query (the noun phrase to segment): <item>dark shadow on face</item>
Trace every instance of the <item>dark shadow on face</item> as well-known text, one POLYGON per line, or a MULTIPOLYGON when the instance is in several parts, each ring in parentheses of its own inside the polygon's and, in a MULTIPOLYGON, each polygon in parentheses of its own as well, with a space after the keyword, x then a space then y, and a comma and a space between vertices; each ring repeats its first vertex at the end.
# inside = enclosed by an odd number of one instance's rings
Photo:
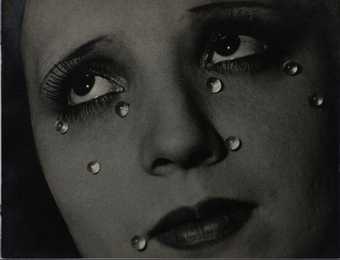
POLYGON ((39 164, 34 145, 29 114, 27 95, 25 87, 25 80, 19 51, 20 47, 19 41, 21 18, 24 1, 2 1, 2 132, 2 230, 1 241, 2 257, 9 258, 18 258, 27 257, 31 258, 46 257, 80 257, 76 249, 71 237, 50 193, 39 164))

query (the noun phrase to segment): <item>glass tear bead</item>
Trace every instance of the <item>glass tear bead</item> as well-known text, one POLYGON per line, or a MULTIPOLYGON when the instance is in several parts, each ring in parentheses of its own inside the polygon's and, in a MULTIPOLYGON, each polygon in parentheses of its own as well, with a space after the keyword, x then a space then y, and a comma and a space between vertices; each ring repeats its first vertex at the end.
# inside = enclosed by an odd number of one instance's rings
POLYGON ((56 131, 63 135, 67 133, 69 129, 69 127, 68 123, 60 120, 57 120, 55 124, 55 127, 56 131))
POLYGON ((126 117, 128 115, 129 111, 129 104, 125 102, 122 101, 117 104, 115 109, 118 116, 120 116, 122 118, 126 117))
POLYGON ((225 140, 227 147, 230 151, 236 151, 240 149, 242 144, 241 140, 238 137, 232 136, 230 137, 229 137, 225 140))
POLYGON ((99 173, 101 169, 100 165, 97 161, 93 161, 89 163, 88 162, 87 169, 90 173, 91 173, 95 175, 99 173))
POLYGON ((146 249, 147 243, 146 238, 139 236, 134 236, 131 240, 131 246, 135 249, 139 251, 142 251, 146 249))
POLYGON ((293 61, 287 60, 289 61, 284 62, 282 66, 282 70, 288 75, 291 76, 295 76, 301 73, 302 71, 302 66, 298 63, 293 61))
POLYGON ((309 102, 310 100, 310 105, 317 108, 320 108, 324 106, 325 100, 323 96, 316 94, 314 94, 310 97, 309 102))
POLYGON ((209 78, 207 82, 207 86, 210 92, 214 94, 220 93, 223 89, 223 83, 220 79, 214 78, 209 78))

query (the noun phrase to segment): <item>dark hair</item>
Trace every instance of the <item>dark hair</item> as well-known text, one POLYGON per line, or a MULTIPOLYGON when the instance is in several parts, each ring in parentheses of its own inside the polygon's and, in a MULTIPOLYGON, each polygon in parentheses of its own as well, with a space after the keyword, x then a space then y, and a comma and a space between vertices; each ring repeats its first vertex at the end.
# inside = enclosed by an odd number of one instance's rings
POLYGON ((56 206, 43 175, 39 164, 33 138, 28 107, 28 101, 25 86, 25 81, 20 54, 20 33, 21 23, 25 2, 21 0, 3 0, 2 5, 2 112, 2 222, 2 256, 7 258, 18 257, 80 257, 64 222, 56 206))

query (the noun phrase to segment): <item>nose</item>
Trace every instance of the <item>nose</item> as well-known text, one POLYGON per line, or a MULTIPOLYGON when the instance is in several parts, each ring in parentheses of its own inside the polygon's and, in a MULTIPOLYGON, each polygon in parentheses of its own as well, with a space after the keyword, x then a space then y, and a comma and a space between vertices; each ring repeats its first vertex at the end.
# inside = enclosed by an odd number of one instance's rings
POLYGON ((144 170, 152 175, 161 176, 168 175, 179 170, 184 171, 197 167, 206 166, 215 164, 224 158, 226 154, 226 149, 222 138, 209 120, 208 116, 203 113, 190 95, 184 91, 181 87, 168 86, 167 90, 157 91, 157 98, 153 103, 151 120, 144 138, 141 151, 144 170))

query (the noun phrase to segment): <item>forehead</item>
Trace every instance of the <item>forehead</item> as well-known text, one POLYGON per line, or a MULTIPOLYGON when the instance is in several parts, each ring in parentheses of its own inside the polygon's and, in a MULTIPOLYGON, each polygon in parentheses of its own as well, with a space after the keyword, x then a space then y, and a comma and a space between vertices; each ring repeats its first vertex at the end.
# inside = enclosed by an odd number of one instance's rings
MULTIPOLYGON (((69 42, 74 39, 93 38, 101 34, 107 34, 110 32, 118 32, 123 31, 143 34, 148 30, 155 32, 164 24, 169 28, 183 22, 188 15, 188 10, 195 7, 211 3, 220 2, 246 2, 241 0, 220 1, 216 0, 57 0, 29 0, 26 5, 25 11, 24 30, 28 32, 33 40, 42 47, 59 38, 67 38, 69 42)), ((262 2, 269 3, 278 1, 272 0, 250 0, 249 2, 262 2)), ((68 44, 63 40, 64 44, 68 44)))
POLYGON ((41 41, 46 41, 59 37, 83 38, 84 33, 88 38, 91 33, 97 35, 101 33, 106 34, 111 31, 115 32, 120 31, 138 31, 151 27, 156 28, 165 23, 169 25, 183 18, 187 10, 198 5, 217 1, 209 0, 142 0, 62 0, 56 1, 54 0, 30 0, 26 6, 25 11, 25 28, 31 32, 34 31, 36 35, 34 40, 41 41))
POLYGON ((148 33, 151 35, 157 32, 162 33, 165 24, 168 28, 175 23, 181 23, 187 10, 198 5, 204 4, 217 1, 207 0, 116 0, 28 0, 26 4, 24 18, 22 44, 24 51, 28 51, 32 55, 36 57, 36 63, 38 67, 55 60, 61 58, 62 54, 79 46, 88 41, 104 35, 114 34, 122 38, 122 34, 132 34, 134 41, 144 36, 148 33))
MULTIPOLYGON (((30 54, 36 57, 36 65, 48 68, 54 62, 62 57, 67 52, 91 40, 101 36, 113 34, 119 37, 120 39, 127 35, 129 42, 138 41, 141 39, 150 39, 150 41, 158 41, 166 34, 179 28, 184 27, 189 17, 190 9, 200 6, 215 3, 255 3, 274 4, 288 2, 279 0, 231 0, 227 1, 209 0, 57 0, 28 0, 25 9, 23 32, 23 45, 26 50, 29 49, 30 54)), ((290 0, 289 4, 299 3, 303 5, 306 1, 304 0, 290 0)))

